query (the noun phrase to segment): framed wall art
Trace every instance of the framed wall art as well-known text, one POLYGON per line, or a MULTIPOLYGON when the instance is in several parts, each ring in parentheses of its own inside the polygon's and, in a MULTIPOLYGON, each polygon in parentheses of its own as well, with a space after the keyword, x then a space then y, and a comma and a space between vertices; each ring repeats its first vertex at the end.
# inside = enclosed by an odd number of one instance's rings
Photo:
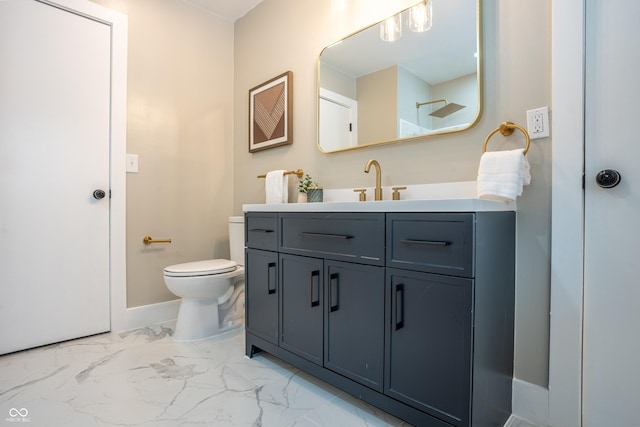
POLYGON ((293 74, 290 70, 276 77, 251 89, 249 93, 249 152, 255 152, 283 145, 292 144, 292 86, 293 74))

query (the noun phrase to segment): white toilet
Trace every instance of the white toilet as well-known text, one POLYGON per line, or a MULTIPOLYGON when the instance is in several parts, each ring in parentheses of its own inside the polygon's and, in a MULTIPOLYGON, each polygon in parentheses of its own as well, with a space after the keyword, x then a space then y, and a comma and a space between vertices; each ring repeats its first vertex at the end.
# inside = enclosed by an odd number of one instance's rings
POLYGON ((202 340, 239 327, 243 324, 244 316, 244 217, 229 217, 229 226, 230 260, 222 259, 215 259, 184 263, 169 266, 164 269, 164 281, 170 291, 181 298, 175 331, 173 337, 175 341, 181 342, 202 340))

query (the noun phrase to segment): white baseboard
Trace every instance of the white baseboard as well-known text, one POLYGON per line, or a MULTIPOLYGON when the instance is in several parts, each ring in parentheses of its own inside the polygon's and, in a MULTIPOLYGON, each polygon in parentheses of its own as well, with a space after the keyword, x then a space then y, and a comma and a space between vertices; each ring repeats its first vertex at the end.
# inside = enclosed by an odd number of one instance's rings
MULTIPOLYGON (((180 301, 180 299, 170 301, 131 308, 127 308, 126 313, 126 326, 125 330, 129 330, 169 321, 173 320, 177 318, 180 301)), ((115 333, 120 331, 111 331, 115 333)))
POLYGON ((512 413, 518 417, 541 426, 549 426, 549 389, 514 378, 513 380, 512 407, 512 413))

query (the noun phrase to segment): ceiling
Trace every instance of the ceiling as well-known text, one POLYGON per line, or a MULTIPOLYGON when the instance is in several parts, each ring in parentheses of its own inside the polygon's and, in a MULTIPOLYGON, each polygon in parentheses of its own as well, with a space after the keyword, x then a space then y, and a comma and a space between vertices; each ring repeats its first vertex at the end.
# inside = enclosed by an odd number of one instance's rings
POLYGON ((263 0, 183 0, 184 2, 189 3, 206 10, 214 14, 229 20, 233 22, 240 18, 259 4, 263 0))

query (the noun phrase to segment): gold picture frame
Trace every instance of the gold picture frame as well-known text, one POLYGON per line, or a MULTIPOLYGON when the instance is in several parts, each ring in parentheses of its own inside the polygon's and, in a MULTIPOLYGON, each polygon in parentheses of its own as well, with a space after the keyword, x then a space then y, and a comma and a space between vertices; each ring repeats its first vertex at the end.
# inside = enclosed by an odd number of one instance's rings
POLYGON ((290 70, 249 90, 249 152, 255 152, 284 145, 292 144, 292 96, 293 90, 292 86, 293 74, 290 70))

